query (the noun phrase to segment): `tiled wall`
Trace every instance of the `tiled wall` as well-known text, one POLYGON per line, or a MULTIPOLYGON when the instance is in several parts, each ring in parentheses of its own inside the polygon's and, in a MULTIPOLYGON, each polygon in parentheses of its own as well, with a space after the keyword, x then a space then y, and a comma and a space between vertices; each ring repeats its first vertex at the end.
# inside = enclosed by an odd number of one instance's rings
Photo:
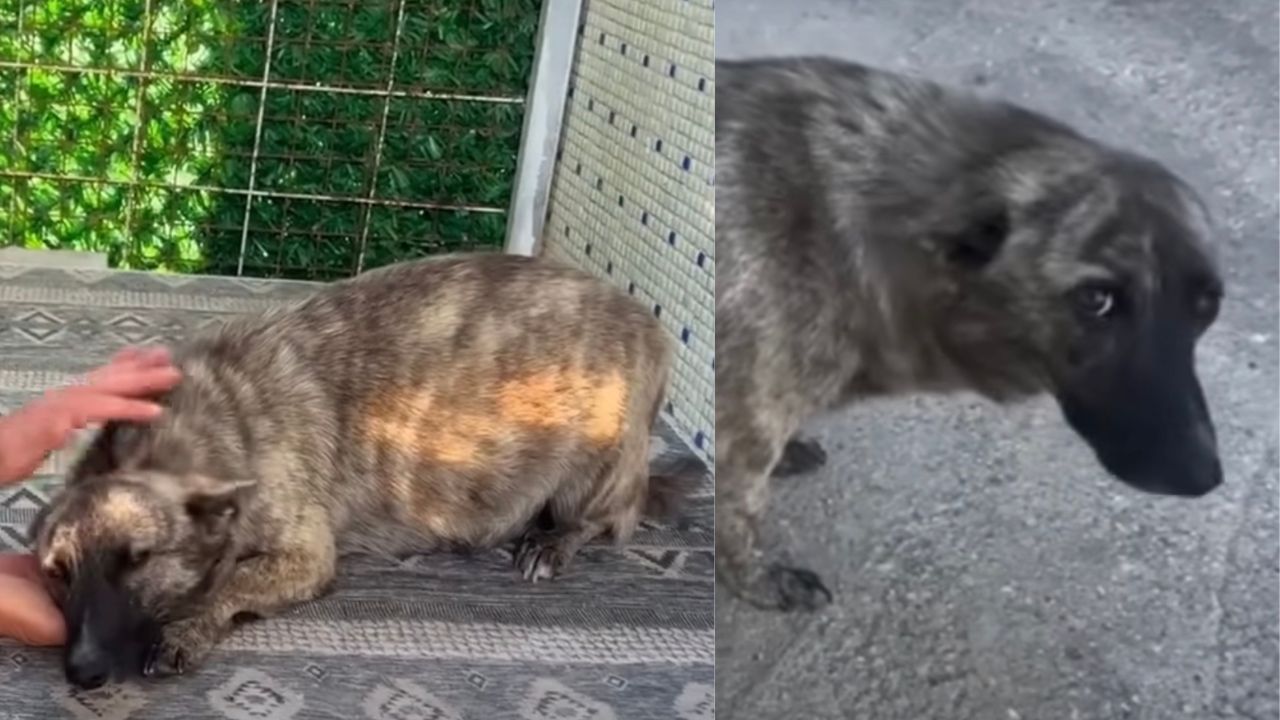
POLYGON ((713 0, 586 0, 542 247, 544 254, 582 266, 620 286, 650 307, 677 341, 678 354, 668 410, 670 420, 702 458, 713 461, 714 399, 714 55, 713 0))

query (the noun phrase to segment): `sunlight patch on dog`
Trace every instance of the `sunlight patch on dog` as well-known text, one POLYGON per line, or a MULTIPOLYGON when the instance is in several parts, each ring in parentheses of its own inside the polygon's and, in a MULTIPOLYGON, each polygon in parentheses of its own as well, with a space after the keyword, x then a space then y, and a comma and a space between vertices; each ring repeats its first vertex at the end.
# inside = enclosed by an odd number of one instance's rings
POLYGON ((520 435, 530 428, 576 432, 596 443, 614 443, 625 429, 628 389, 625 379, 618 369, 598 374, 553 369, 536 372, 502 383, 492 395, 469 398, 466 406, 445 401, 432 389, 388 396, 365 414, 365 433, 373 440, 416 457, 426 457, 449 464, 465 465, 479 463, 481 448, 486 443, 520 435))

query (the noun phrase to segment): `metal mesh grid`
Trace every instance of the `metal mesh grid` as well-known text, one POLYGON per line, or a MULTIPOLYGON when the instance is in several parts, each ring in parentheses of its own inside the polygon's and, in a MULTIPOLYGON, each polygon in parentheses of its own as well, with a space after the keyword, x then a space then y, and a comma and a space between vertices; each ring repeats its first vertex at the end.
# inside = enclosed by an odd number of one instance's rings
POLYGON ((533 55, 539 0, 263 0, 233 4, 209 0, 0 0, 0 45, 0 244, 105 251, 114 267, 325 279, 435 251, 500 248, 519 144, 525 91, 533 55))

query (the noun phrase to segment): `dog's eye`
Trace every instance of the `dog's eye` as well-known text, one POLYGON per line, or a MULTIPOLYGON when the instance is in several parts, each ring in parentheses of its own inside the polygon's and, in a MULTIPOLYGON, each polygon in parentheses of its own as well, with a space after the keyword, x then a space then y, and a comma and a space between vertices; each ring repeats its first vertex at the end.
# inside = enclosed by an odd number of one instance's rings
POLYGON ((1105 318, 1114 314, 1117 308, 1117 294, 1112 288, 1094 285, 1081 288, 1076 294, 1075 302, 1080 313, 1088 317, 1095 318, 1105 318))
POLYGON ((132 569, 138 567, 146 562, 150 556, 150 551, 146 549, 127 548, 120 551, 120 567, 127 569, 132 569))

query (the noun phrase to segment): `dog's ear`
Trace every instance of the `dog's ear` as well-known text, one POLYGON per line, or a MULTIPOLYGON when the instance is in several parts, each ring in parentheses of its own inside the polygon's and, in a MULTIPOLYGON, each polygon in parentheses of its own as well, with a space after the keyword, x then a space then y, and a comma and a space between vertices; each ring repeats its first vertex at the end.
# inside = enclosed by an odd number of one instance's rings
POLYGON ((87 445, 68 475, 68 481, 73 483, 76 479, 109 474, 118 468, 128 433, 120 422, 111 421, 104 424, 87 445))
POLYGON ((931 217, 926 231, 931 245, 950 265, 971 270, 981 270, 997 257, 1004 246, 1012 230, 1010 207, 1005 199, 990 191, 964 187, 960 187, 945 193, 936 207, 940 210, 931 217))
POLYGON ((109 421, 102 426, 84 446, 83 450, 67 475, 67 484, 73 484, 81 479, 108 475, 121 470, 128 470, 138 463, 140 442, 142 438, 142 427, 135 423, 116 421, 109 421))
POLYGON ((225 537, 240 511, 240 506, 246 492, 256 486, 256 482, 251 480, 225 480, 202 477, 185 499, 184 507, 201 537, 206 540, 218 540, 225 537))

